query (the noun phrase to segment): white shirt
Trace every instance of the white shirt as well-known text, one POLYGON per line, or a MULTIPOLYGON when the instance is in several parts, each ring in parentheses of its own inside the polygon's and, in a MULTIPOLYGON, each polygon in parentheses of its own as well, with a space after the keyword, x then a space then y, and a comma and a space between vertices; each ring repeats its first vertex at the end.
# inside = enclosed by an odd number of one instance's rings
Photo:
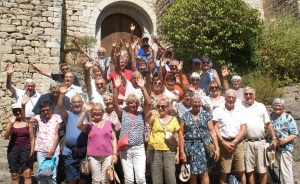
POLYGON ((81 87, 76 86, 72 84, 68 89, 68 92, 64 95, 70 98, 71 101, 72 99, 72 97, 76 95, 80 95, 81 96, 83 101, 85 101, 83 94, 83 92, 81 88, 81 87))
MULTIPOLYGON (((101 95, 99 91, 98 92, 95 86, 96 85, 92 85, 92 87, 90 91, 88 93, 88 101, 93 101, 95 103, 101 103, 104 109, 105 108, 106 108, 103 97, 103 95, 101 95)), ((107 92, 103 93, 106 94, 107 94, 107 92)))
MULTIPOLYGON (((40 96, 40 94, 35 91, 35 94, 34 95, 30 97, 30 99, 27 103, 25 107, 25 116, 28 117, 33 117, 35 114, 32 110, 37 102, 40 96)), ((18 104, 22 104, 22 96, 27 92, 24 90, 22 90, 14 87, 15 91, 15 95, 14 93, 13 96, 16 100, 18 104)))
POLYGON ((247 127, 247 132, 245 136, 245 138, 250 139, 255 139, 264 138, 265 136, 265 124, 271 121, 270 120, 270 119, 265 106, 264 104, 254 101, 254 103, 250 106, 244 103, 243 101, 243 107, 242 107, 244 111, 246 116, 245 119, 247 119, 248 122, 247 127))
MULTIPOLYGON (((140 88, 138 87, 139 88, 134 88, 131 82, 127 80, 126 79, 125 92, 125 99, 127 99, 130 94, 135 94, 140 101, 140 103, 141 105, 144 100, 144 97, 142 92, 140 88)), ((126 106, 126 102, 124 101, 123 105, 126 106)))
POLYGON ((248 124, 247 123, 245 120, 245 115, 242 109, 236 108, 230 113, 225 107, 226 106, 220 106, 213 111, 213 121, 218 121, 219 127, 219 131, 222 137, 227 138, 229 139, 234 138, 239 134, 240 130, 240 125, 244 124, 248 124))

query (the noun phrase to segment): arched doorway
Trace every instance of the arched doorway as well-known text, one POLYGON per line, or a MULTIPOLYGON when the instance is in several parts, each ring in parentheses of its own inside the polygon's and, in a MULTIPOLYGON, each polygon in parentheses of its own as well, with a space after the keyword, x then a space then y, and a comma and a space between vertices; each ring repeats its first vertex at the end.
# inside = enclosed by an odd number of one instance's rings
MULTIPOLYGON (((131 17, 127 15, 118 13, 119 14, 114 14, 110 15, 103 20, 101 27, 101 46, 105 48, 106 50, 106 55, 109 56, 111 52, 112 44, 112 40, 117 40, 118 45, 119 44, 121 37, 126 37, 129 41, 131 32, 130 29, 130 25, 132 22, 135 26, 134 35, 135 35, 141 38, 142 36, 142 31, 138 23, 131 17)), ((125 50, 125 46, 122 47, 121 50, 125 50)))

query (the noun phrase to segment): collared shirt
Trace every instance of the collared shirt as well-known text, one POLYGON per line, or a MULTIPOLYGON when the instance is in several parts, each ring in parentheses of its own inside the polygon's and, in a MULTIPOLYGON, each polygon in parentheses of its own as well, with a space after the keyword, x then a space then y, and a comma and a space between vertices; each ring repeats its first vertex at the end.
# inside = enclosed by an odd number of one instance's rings
POLYGON ((109 94, 106 92, 102 95, 100 93, 97 89, 92 86, 92 88, 88 93, 88 101, 93 101, 95 103, 101 103, 104 109, 105 108, 106 108, 103 97, 105 93, 106 94, 109 94))
POLYGON ((264 138, 265 136, 265 124, 271 121, 270 120, 270 119, 265 106, 264 104, 254 101, 254 103, 250 106, 243 102, 242 110, 243 109, 245 113, 245 120, 246 118, 248 122, 247 127, 247 134, 246 132, 245 138, 250 139, 255 139, 264 138))
MULTIPOLYGON (((30 99, 27 103, 25 107, 25 116, 28 117, 33 117, 35 115, 32 111, 38 100, 40 96, 40 94, 35 91, 35 94, 34 95, 30 97, 30 99)), ((27 92, 24 90, 20 90, 22 89, 15 88, 15 94, 13 94, 13 97, 16 99, 16 103, 21 104, 22 104, 22 96, 27 92)))
MULTIPOLYGON (((137 88, 134 87, 131 82, 127 80, 126 82, 125 89, 125 99, 127 99, 130 94, 135 94, 140 101, 140 106, 143 103, 144 99, 144 97, 142 91, 139 87, 137 88)), ((124 101, 123 105, 126 106, 126 104, 124 101)))
POLYGON ((219 123, 219 131, 222 137, 227 138, 234 138, 239 134, 240 130, 240 125, 244 124, 248 124, 247 123, 244 118, 245 117, 244 113, 241 109, 237 108, 233 108, 235 109, 230 113, 225 107, 226 106, 220 106, 213 111, 213 121, 218 121, 219 123))
POLYGON ((81 96, 83 101, 85 101, 83 94, 83 92, 81 88, 81 87, 76 86, 72 84, 68 89, 67 93, 64 95, 70 98, 71 101, 72 99, 72 97, 76 95, 80 95, 81 96))

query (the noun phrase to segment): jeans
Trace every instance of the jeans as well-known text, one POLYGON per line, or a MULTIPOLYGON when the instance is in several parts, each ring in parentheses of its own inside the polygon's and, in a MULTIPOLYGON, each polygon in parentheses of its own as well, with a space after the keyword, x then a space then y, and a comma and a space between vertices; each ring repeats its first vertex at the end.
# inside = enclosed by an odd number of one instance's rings
POLYGON ((142 144, 143 145, 129 147, 125 149, 120 151, 120 156, 123 170, 125 179, 125 184, 133 184, 134 182, 134 178, 136 178, 136 183, 139 184, 146 184, 145 174, 146 160, 144 145, 142 144))
POLYGON ((176 182, 175 169, 175 152, 168 151, 161 150, 163 151, 155 150, 148 150, 148 157, 150 162, 151 170, 152 181, 154 182, 155 180, 155 184, 163 184, 164 178, 166 184, 175 184, 176 182))
MULTIPOLYGON (((53 172, 52 178, 51 180, 41 181, 40 184, 57 184, 56 178, 57 174, 57 165, 58 167, 59 158, 58 153, 55 153, 54 155, 56 158, 55 164, 53 172)), ((48 153, 46 152, 37 152, 37 159, 39 166, 40 166, 43 161, 46 160, 46 157, 48 153)))

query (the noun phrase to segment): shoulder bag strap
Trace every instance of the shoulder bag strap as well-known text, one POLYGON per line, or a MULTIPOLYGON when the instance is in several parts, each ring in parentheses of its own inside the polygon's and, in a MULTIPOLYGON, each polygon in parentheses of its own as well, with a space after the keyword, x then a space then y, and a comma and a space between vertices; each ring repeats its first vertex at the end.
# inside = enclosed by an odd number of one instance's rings
POLYGON ((204 144, 205 142, 204 138, 203 138, 200 130, 195 120, 193 120, 194 124, 196 127, 203 142, 204 144))
POLYGON ((136 115, 132 121, 130 128, 127 134, 129 135, 130 132, 133 127, 134 124, 137 117, 136 115))

